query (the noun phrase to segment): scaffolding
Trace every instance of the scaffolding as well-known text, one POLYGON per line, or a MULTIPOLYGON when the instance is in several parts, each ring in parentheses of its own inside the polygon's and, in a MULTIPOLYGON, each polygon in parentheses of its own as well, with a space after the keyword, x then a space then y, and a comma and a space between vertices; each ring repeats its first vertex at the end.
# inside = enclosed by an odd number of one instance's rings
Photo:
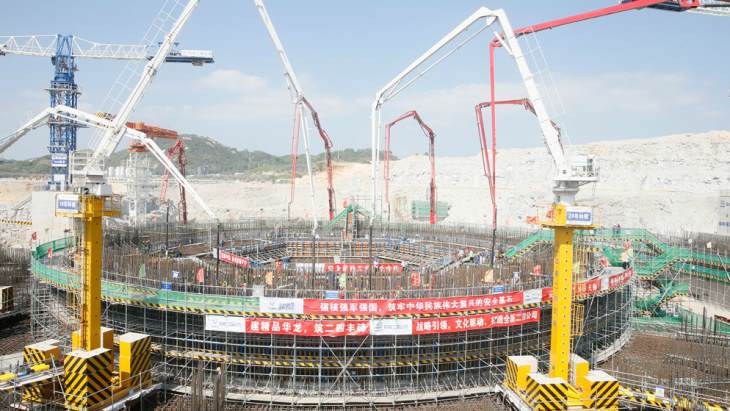
MULTIPOLYGON (((118 333, 137 332, 152 335, 157 377, 168 390, 191 395, 202 379, 204 387, 196 395, 212 395, 223 374, 225 399, 250 403, 310 406, 329 404, 371 406, 426 402, 488 393, 502 380, 506 355, 535 355, 546 365, 550 331, 549 274, 534 275, 534 266, 551 267, 550 249, 535 247, 515 259, 507 259, 507 251, 530 234, 519 230, 499 230, 497 237, 497 264, 491 268, 491 231, 467 226, 404 224, 380 224, 374 228, 372 237, 342 237, 339 226, 323 231, 313 239, 307 222, 253 220, 221 225, 168 223, 140 227, 106 227, 105 236, 103 324, 118 333), (243 319, 245 328, 222 331, 206 324, 217 316, 243 319), (292 327, 290 332, 261 332, 260 327, 292 327), (310 327, 314 333, 296 333, 296 327, 310 327), (328 327, 330 334, 318 335, 315 327, 328 327), (386 329, 406 326, 408 333, 386 329), (225 254, 236 256, 237 260, 220 260, 225 254), (323 304, 338 311, 321 312, 323 304), (296 308, 281 311, 280 304, 296 308)), ((575 298, 583 307, 582 334, 574 339, 575 351, 589 359, 616 348, 630 329, 635 281, 629 277, 615 287, 590 287, 602 279, 589 269, 575 278, 584 287, 575 298)), ((73 254, 75 239, 65 239, 41 246, 32 255, 33 278, 37 288, 34 329, 40 335, 67 335, 74 326, 72 308, 77 276, 70 267, 73 260, 60 256, 73 254), (57 259, 48 262, 47 248, 53 248, 57 259)), ((622 275, 620 268, 603 274, 606 280, 622 275)))

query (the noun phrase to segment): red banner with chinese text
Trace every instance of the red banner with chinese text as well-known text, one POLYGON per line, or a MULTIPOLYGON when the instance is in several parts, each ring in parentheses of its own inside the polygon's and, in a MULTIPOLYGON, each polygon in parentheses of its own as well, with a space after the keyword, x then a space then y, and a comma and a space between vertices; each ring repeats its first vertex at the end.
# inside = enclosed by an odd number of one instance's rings
POLYGON ((533 309, 509 312, 474 315, 455 317, 451 317, 428 319, 413 319, 413 325, 412 332, 414 335, 423 334, 442 333, 459 332, 492 328, 515 326, 540 321, 540 308, 533 309))
POLYGON ((247 318, 245 326, 246 333, 257 334, 282 334, 304 336, 323 336, 328 337, 351 336, 365 336, 370 334, 370 322, 367 320, 347 321, 327 320, 321 321, 305 320, 283 319, 255 318, 247 318))
POLYGON ((304 299, 304 314, 335 315, 379 315, 383 316, 390 315, 413 314, 444 313, 473 310, 483 310, 500 308, 522 304, 524 300, 523 292, 516 292, 478 296, 410 299, 376 300, 316 299, 304 299))

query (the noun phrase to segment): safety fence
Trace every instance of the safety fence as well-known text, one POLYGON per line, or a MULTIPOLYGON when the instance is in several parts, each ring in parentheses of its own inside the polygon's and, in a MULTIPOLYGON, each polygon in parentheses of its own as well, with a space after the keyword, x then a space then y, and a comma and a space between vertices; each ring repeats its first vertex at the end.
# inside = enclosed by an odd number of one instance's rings
MULTIPOLYGON (((684 271, 691 272, 717 281, 730 282, 730 258, 725 251, 719 251, 715 255, 693 249, 671 246, 652 233, 644 229, 629 228, 627 229, 602 229, 579 231, 575 233, 576 240, 598 244, 602 252, 613 265, 620 265, 622 250, 618 250, 609 243, 621 242, 627 240, 647 244, 652 250, 654 254, 647 257, 637 256, 634 262, 635 271, 640 277, 650 279, 656 278, 661 272, 671 267, 684 271)), ((553 232, 549 230, 540 230, 529 236, 507 251, 504 255, 510 259, 523 255, 538 243, 544 243, 553 241, 553 232)), ((650 253, 640 253, 645 256, 650 253)))
MULTIPOLYGON (((156 287, 146 286, 132 286, 128 283, 103 279, 102 284, 102 298, 107 301, 186 312, 233 315, 258 314, 265 316, 272 314, 291 317, 296 316, 312 316, 331 318, 385 316, 429 316, 456 313, 480 313, 517 306, 529 306, 548 302, 551 298, 551 287, 521 289, 505 293, 505 285, 491 287, 491 294, 433 298, 395 299, 342 299, 337 291, 332 298, 286 298, 265 296, 217 295, 173 290, 171 283, 159 282, 156 287)), ((48 265, 44 262, 48 254, 41 252, 50 248, 58 252, 74 242, 69 239, 42 245, 32 256, 31 267, 34 275, 63 289, 78 290, 80 286, 78 274, 48 265)), ((622 272, 609 271, 602 275, 575 284, 574 293, 578 301, 622 287, 632 279, 633 271, 629 269, 622 272)), ((258 290, 265 294, 267 290, 258 290)))

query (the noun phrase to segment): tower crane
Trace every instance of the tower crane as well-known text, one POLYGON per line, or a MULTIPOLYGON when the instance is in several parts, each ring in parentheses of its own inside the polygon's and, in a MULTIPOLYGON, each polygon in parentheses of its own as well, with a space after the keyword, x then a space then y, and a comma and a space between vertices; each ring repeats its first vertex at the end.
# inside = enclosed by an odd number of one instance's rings
MULTIPOLYGON (((75 59, 96 59, 129 61, 142 60, 152 60, 158 45, 107 44, 91 41, 72 35, 52 35, 6 36, 0 38, 0 56, 8 54, 39 57, 50 57, 54 68, 54 75, 48 89, 51 107, 61 104, 76 109, 80 92, 74 75, 78 68, 75 59)), ((70 154, 76 150, 78 125, 59 118, 53 118, 49 121, 50 137, 48 149, 51 156, 51 177, 48 187, 61 188, 71 183, 72 177, 69 170, 70 154)), ((214 62, 212 51, 202 50, 179 50, 175 44, 165 56, 163 61, 174 63, 187 63, 197 66, 214 62)))
POLYGON ((388 218, 390 218, 390 200, 389 193, 390 171, 390 152, 391 130, 392 126, 408 118, 413 118, 418 124, 426 136, 429 142, 429 158, 431 178, 429 185, 429 199, 430 203, 429 224, 436 224, 437 220, 437 197, 436 178, 435 155, 435 134, 431 128, 425 123, 416 111, 408 111, 385 125, 385 140, 384 163, 384 195, 388 210, 388 218))
POLYGON ((317 112, 312 105, 306 98, 297 78, 279 37, 262 0, 253 0, 256 8, 278 54, 284 69, 284 74, 294 107, 294 121, 291 157, 292 164, 291 187, 290 197, 288 206, 289 212, 294 198, 299 134, 301 133, 304 139, 305 153, 309 178, 313 215, 313 230, 317 229, 316 210, 314 195, 314 188, 307 122, 305 112, 309 112, 320 137, 324 144, 327 179, 328 219, 333 220, 335 212, 335 192, 333 184, 333 168, 331 155, 332 141, 322 126, 317 112))
POLYGON ((156 143, 144 133, 127 126, 130 114, 157 73, 174 46, 177 37, 199 3, 199 0, 189 0, 184 7, 152 57, 145 66, 141 76, 120 110, 115 116, 100 116, 86 113, 75 108, 61 105, 45 109, 12 134, 0 139, 0 154, 30 131, 41 126, 50 119, 58 117, 73 124, 94 127, 105 131, 102 140, 95 150, 90 161, 81 172, 86 184, 85 189, 91 193, 101 194, 109 191, 103 180, 104 173, 100 168, 100 162, 111 154, 124 136, 138 140, 144 144, 163 166, 185 189, 212 219, 218 218, 156 143))
MULTIPOLYGON (((124 403, 124 398, 132 391, 151 384, 149 355, 151 343, 148 335, 127 332, 119 337, 119 356, 113 354, 114 345, 113 330, 101 328, 102 261, 103 255, 103 217, 118 215, 118 209, 107 206, 114 203, 110 190, 103 180, 103 174, 90 174, 86 171, 86 186, 79 186, 77 192, 58 194, 55 201, 56 215, 76 219, 80 228, 80 248, 83 258, 82 271, 80 275, 81 291, 80 329, 71 334, 73 351, 65 355, 63 373, 64 406, 69 409, 99 409, 112 403, 124 403), (117 378, 112 378, 115 356, 119 364, 117 378)), ((60 104, 46 109, 8 137, 8 141, 16 142, 29 131, 42 125, 51 118, 60 118, 82 126, 91 126, 105 130, 104 137, 91 160, 99 161, 109 155, 124 136, 128 136, 143 143, 163 165, 193 196, 211 217, 215 216, 155 142, 145 133, 134 128, 143 129, 151 133, 164 130, 126 123, 130 114, 168 54, 177 36, 197 5, 198 0, 189 0, 152 59, 148 62, 139 80, 117 115, 110 119, 105 116, 99 116, 60 104)), ((48 340, 45 345, 52 345, 53 353, 42 358, 60 358, 56 340, 48 340)))

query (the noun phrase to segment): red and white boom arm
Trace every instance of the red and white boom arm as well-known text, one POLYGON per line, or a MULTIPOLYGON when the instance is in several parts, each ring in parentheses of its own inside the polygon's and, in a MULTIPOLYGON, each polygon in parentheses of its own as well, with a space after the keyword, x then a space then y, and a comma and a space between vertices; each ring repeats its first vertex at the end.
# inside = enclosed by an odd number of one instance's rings
POLYGON ((313 177, 308 133, 306 117, 303 110, 308 110, 320 137, 323 141, 325 152, 327 178, 328 184, 327 188, 328 196, 328 216, 331 221, 334 217, 335 207, 335 193, 333 185, 333 169, 331 155, 332 141, 322 126, 317 112, 305 97, 301 86, 298 81, 281 41, 262 0, 254 0, 254 3, 263 23, 276 50, 284 69, 284 74, 295 109, 291 151, 292 171, 291 189, 289 203, 290 208, 294 198, 298 149, 298 137, 301 132, 304 138, 305 155, 310 184, 313 218, 313 231, 317 228, 315 199, 314 194, 314 181, 313 177))
POLYGON ((385 125, 385 139, 384 162, 384 195, 388 210, 388 216, 390 216, 390 200, 389 193, 390 171, 390 152, 391 130, 392 126, 408 118, 412 118, 417 122, 429 141, 429 157, 431 177, 429 187, 429 193, 430 209, 429 220, 430 224, 436 224, 437 220, 437 197, 436 178, 435 155, 435 134, 431 128, 425 123, 416 111, 408 111, 385 125))
POLYGON ((383 104, 398 94, 483 31, 491 26, 495 21, 499 23, 504 34, 498 37, 498 41, 509 53, 515 61, 530 100, 533 104, 548 149, 558 169, 559 174, 568 174, 570 166, 544 106, 542 98, 505 12, 501 9, 491 10, 485 7, 481 7, 474 13, 456 27, 393 79, 377 93, 371 107, 371 144, 372 148, 371 159, 372 167, 371 171, 373 216, 375 215, 377 194, 377 164, 379 160, 381 123, 380 118, 383 104), (452 48, 445 52, 429 65, 428 61, 473 26, 476 26, 476 30, 452 48))
MULTIPOLYGON (((318 133, 324 144, 327 179, 328 205, 328 216, 330 221, 333 220, 335 211, 335 193, 333 185, 333 169, 331 152, 332 142, 330 138, 322 126, 317 112, 306 98, 302 96, 301 100, 301 104, 305 106, 310 113, 314 124, 317 129, 318 133)), ((294 184, 294 180, 292 180, 292 184, 294 184)))
MULTIPOLYGON (((496 118, 494 115, 494 107, 497 105, 521 105, 526 110, 535 114, 534 108, 528 99, 524 98, 523 99, 503 100, 498 100, 479 103, 475 106, 475 111, 477 122, 484 174, 487 177, 492 205, 492 225, 496 228, 497 220, 496 183, 496 118), (492 107, 491 136, 491 151, 490 145, 487 141, 483 115, 483 109, 492 107)), ((560 129, 556 123, 552 122, 552 125, 560 138, 561 133, 560 129)))
MULTIPOLYGON (((186 157, 185 156, 185 146, 183 140, 178 139, 177 141, 166 150, 167 157, 172 160, 177 155, 177 166, 181 175, 185 176, 186 157)), ((188 218, 185 186, 179 184, 179 216, 183 224, 187 224, 187 220, 188 218)), ((165 201, 169 180, 170 172, 166 169, 161 182, 160 201, 165 201)))

